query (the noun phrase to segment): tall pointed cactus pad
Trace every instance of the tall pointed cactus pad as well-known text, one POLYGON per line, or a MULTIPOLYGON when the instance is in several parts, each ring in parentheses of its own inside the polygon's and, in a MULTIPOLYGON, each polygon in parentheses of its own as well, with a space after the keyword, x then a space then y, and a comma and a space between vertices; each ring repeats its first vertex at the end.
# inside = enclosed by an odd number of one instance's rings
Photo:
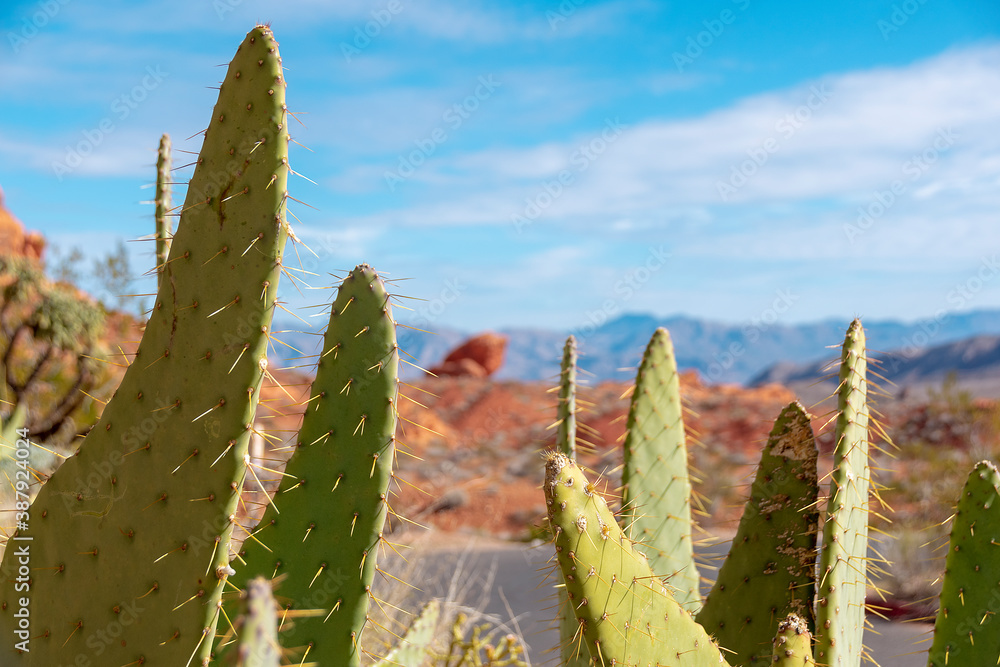
POLYGON ((812 636, 809 629, 809 624, 802 618, 794 614, 790 614, 778 624, 777 632, 774 639, 771 663, 773 667, 814 667, 815 663, 812 655, 812 636))
POLYGON ((577 382, 576 378, 578 353, 575 337, 571 335, 567 339, 564 345, 560 371, 560 379, 558 389, 557 422, 556 444, 558 451, 575 460, 576 454, 577 423, 576 419, 577 409, 577 382))
POLYGON ((360 665, 362 639, 379 549, 384 549, 382 532, 388 511, 387 497, 395 452, 398 352, 395 326, 383 280, 368 265, 357 266, 342 283, 333 304, 320 359, 294 452, 286 467, 282 483, 252 537, 245 542, 233 581, 238 587, 254 576, 285 576, 275 590, 280 604, 287 609, 317 612, 313 616, 297 619, 293 628, 282 634, 284 646, 300 658, 322 665, 360 665))
POLYGON ((969 476, 959 501, 953 521, 938 614, 935 623, 933 643, 929 655, 929 666, 936 667, 963 665, 996 665, 1000 660, 1000 633, 997 629, 997 614, 1000 609, 1000 474, 993 463, 984 461, 977 464, 969 476))
POLYGON ((241 614, 235 622, 240 632, 238 645, 232 653, 229 664, 233 667, 280 667, 282 651, 278 636, 279 612, 271 587, 271 582, 261 576, 250 581, 242 594, 243 601, 241 614))
POLYGON ((813 627, 813 607, 818 521, 817 499, 819 490, 817 472, 817 450, 809 416, 800 403, 794 402, 782 410, 769 436, 731 549, 697 619, 727 651, 727 659, 734 665, 758 665, 770 658, 779 622, 792 612, 801 618, 807 629, 813 627))
POLYGON ((275 40, 268 28, 258 26, 247 35, 230 65, 188 190, 186 203, 157 298, 138 349, 116 393, 75 457, 66 461, 41 490, 26 521, 6 550, 0 584, 0 637, 15 638, 24 599, 30 600, 30 629, 21 659, 8 653, 18 647, 3 641, 0 664, 42 667, 75 664, 170 666, 198 665, 208 656, 229 561, 229 543, 245 468, 244 460, 266 364, 266 350, 287 231, 285 219, 287 143, 282 67, 275 40), (30 571, 30 590, 22 592, 18 571, 23 566, 30 571))
MULTIPOLYGON (((573 461, 576 457, 576 440, 577 436, 576 407, 577 384, 576 380, 578 352, 575 337, 571 335, 567 338, 563 350, 558 391, 556 447, 558 451, 573 461)), ((563 667, 582 667, 590 663, 590 653, 581 640, 580 626, 567 596, 565 587, 558 587, 557 592, 557 608, 560 636, 561 663, 563 667)), ((564 581, 560 574, 559 580, 564 581)))
POLYGON ((157 171, 154 200, 155 208, 155 227, 156 261, 158 285, 163 274, 165 265, 168 258, 172 234, 172 225, 169 217, 172 203, 171 182, 171 141, 168 134, 162 134, 160 141, 157 156, 157 171))
POLYGON ((835 431, 834 468, 832 472, 819 562, 816 598, 816 662, 833 667, 857 667, 860 663, 863 647, 867 577, 870 474, 865 335, 861 323, 856 319, 849 326, 842 349, 837 395, 838 403, 835 431))
POLYGON ((718 667, 727 665, 720 649, 700 625, 673 599, 665 584, 653 574, 644 555, 625 535, 605 501, 575 463, 562 454, 554 453, 547 458, 544 488, 549 519, 555 535, 556 559, 565 579, 568 596, 576 612, 581 631, 581 641, 587 644, 594 664, 604 666, 670 665, 674 667, 718 667))
POLYGON ((691 503, 692 490, 688 470, 688 459, 681 404, 679 376, 671 340, 667 329, 659 328, 653 334, 640 363, 627 421, 624 451, 622 520, 626 533, 646 554, 653 572, 667 580, 677 601, 694 613, 701 605, 698 573, 694 558, 692 534, 691 503))

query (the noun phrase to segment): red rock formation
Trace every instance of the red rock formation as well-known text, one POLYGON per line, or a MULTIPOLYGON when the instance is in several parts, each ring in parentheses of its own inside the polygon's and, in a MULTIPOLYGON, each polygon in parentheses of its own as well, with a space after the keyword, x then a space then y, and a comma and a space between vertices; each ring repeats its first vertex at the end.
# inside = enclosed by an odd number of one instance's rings
POLYGON ((2 189, 0 189, 0 254, 6 254, 23 256, 40 261, 44 252, 45 242, 43 237, 37 232, 26 232, 23 224, 4 206, 2 189))
POLYGON ((507 341, 504 336, 492 333, 485 333, 470 339, 451 351, 440 365, 429 370, 433 374, 439 376, 487 377, 494 374, 503 364, 507 341))

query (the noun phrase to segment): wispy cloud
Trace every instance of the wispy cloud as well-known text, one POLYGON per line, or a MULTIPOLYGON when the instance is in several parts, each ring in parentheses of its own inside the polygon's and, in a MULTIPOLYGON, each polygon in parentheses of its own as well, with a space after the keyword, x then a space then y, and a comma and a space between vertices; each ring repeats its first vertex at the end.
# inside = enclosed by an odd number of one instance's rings
MULTIPOLYGON (((619 138, 589 164, 542 214, 544 224, 599 224, 626 217, 640 224, 669 217, 671 212, 691 208, 714 211, 715 218, 752 203, 790 206, 821 202, 826 208, 862 204, 874 192, 904 180, 909 197, 948 206, 948 199, 978 192, 991 204, 999 175, 1000 139, 994 129, 1000 110, 1000 47, 989 45, 947 53, 911 66, 856 72, 806 83, 789 90, 752 96, 730 107, 693 118, 678 120, 646 120, 627 127, 619 138)), ((412 178, 427 186, 421 202, 390 214, 409 225, 506 224, 525 199, 574 166, 574 156, 600 137, 600 126, 570 141, 550 142, 526 148, 494 148, 432 159, 412 178)), ((808 215, 808 209, 790 210, 789 217, 808 215)))

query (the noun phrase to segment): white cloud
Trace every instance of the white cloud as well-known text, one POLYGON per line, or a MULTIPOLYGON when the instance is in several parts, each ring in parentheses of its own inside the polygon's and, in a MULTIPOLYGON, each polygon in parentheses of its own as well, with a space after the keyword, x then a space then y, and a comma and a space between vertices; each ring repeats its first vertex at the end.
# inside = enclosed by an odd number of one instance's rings
POLYGON ((935 231, 963 219, 994 239, 998 235, 990 223, 1000 202, 1000 137, 996 133, 996 118, 1000 117, 1000 46, 990 45, 948 52, 909 66, 856 72, 805 83, 792 89, 749 97, 730 107, 685 120, 645 120, 629 127, 594 160, 580 160, 580 148, 601 136, 602 127, 571 141, 440 156, 411 177, 424 187, 417 204, 401 211, 380 211, 365 218, 413 225, 510 224, 510 215, 523 212, 531 201, 547 202, 536 223, 598 230, 626 217, 632 225, 658 225, 693 212, 714 221, 713 252, 731 241, 734 252, 758 252, 764 257, 776 234, 803 244, 844 250, 828 236, 855 218, 857 206, 867 206, 896 181, 903 190, 877 227, 912 231, 913 243, 885 245, 881 253, 936 249, 935 231), (764 162, 750 177, 723 202, 717 189, 750 157, 748 149, 764 162), (544 193, 562 170, 568 170, 573 180, 549 204, 544 193), (749 234, 743 217, 762 219, 762 211, 774 216, 770 224, 749 234), (755 234, 766 242, 745 244, 755 234), (725 221, 736 221, 727 233, 725 221))

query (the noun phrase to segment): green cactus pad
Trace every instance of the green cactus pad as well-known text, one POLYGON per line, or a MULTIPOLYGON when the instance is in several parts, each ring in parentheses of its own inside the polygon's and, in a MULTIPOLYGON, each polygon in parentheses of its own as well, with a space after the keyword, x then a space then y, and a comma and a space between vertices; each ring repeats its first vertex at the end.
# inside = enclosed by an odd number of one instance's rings
POLYGON ((278 637, 278 609, 271 587, 271 582, 261 576, 249 582, 243 594, 243 611, 236 623, 239 633, 238 647, 231 653, 233 667, 279 667, 281 659, 281 648, 278 637))
POLYGON ((430 645, 434 637, 440 615, 440 601, 435 599, 425 604, 421 611, 401 638, 397 646, 390 650, 388 654, 376 663, 376 667, 420 667, 426 662, 430 645))
POLYGON ((805 620, 794 614, 790 614, 778 624, 777 632, 773 640, 772 665, 776 667, 811 667, 815 665, 812 655, 811 636, 808 624, 805 620))
POLYGON ((1000 659, 1000 633, 997 629, 997 613, 1000 608, 1000 473, 992 462, 984 461, 977 464, 967 479, 954 516, 932 647, 929 654, 929 666, 936 667, 963 665, 996 665, 1000 659))
POLYGON ((729 662, 734 665, 756 665, 769 660, 778 625, 790 612, 802 617, 807 629, 812 626, 818 514, 817 450, 809 416, 801 404, 794 402, 782 410, 775 423, 763 452, 745 509, 730 551, 697 619, 727 651, 729 662))
POLYGON ((27 529, 20 530, 6 550, 0 587, 0 635, 4 636, 0 664, 61 665, 91 664, 172 667, 200 664, 208 655, 230 557, 229 544, 259 391, 266 365, 266 347, 287 230, 285 219, 287 143, 282 67, 275 40, 268 28, 259 26, 248 34, 230 65, 197 164, 157 298, 137 352, 116 393, 75 457, 65 461, 32 504, 27 529), (22 599, 30 600, 30 651, 17 660, 13 641, 22 599), (18 591, 22 548, 29 548, 30 591, 18 591))
MULTIPOLYGON (((558 390, 556 446, 558 450, 572 460, 576 458, 577 423, 576 418, 576 397, 577 349, 575 337, 569 336, 564 345, 558 390)), ((579 628, 575 615, 567 597, 565 587, 561 586, 557 588, 557 609, 560 637, 561 663, 563 667, 582 667, 590 662, 589 651, 580 639, 579 628)), ((564 581, 560 574, 559 581, 564 581)))
POLYGON ((688 470, 688 459, 680 396, 679 377, 671 339, 666 329, 660 328, 654 332, 640 363, 628 416, 624 450, 622 521, 627 535, 647 555, 652 570, 671 585, 676 600, 691 612, 696 612, 701 605, 699 577, 694 558, 690 504, 692 491, 688 470))
POLYGON ((576 449, 577 427, 576 418, 577 406, 576 402, 577 386, 576 376, 577 370, 577 350, 576 341, 573 336, 568 336, 564 346, 560 374, 560 380, 558 389, 557 428, 556 445, 558 450, 570 458, 576 460, 576 449))
POLYGON ((156 251, 156 266, 159 285, 169 253, 170 244, 172 239, 172 227, 170 219, 171 199, 171 141, 168 134, 163 134, 160 140, 157 157, 157 173, 154 198, 156 231, 155 235, 156 251))
POLYGON ((818 663, 838 667, 855 667, 860 664, 865 618, 867 574, 870 478, 865 333, 857 318, 849 326, 842 349, 835 441, 834 464, 830 486, 817 581, 815 658, 818 663))
POLYGON ((715 642, 671 596, 663 582, 653 575, 645 557, 624 534, 606 503, 575 463, 561 453, 553 453, 547 458, 544 488, 550 523, 554 532, 557 561, 565 579, 568 597, 573 605, 594 664, 605 666, 618 665, 631 666, 661 664, 676 667, 719 667, 727 664, 715 642))
POLYGON ((283 637, 285 648, 321 665, 360 665, 360 647, 379 550, 384 548, 382 531, 388 511, 387 497, 395 452, 398 351, 388 295, 380 277, 367 264, 355 268, 342 283, 333 306, 322 353, 296 445, 273 504, 269 505, 253 537, 245 542, 233 581, 237 586, 255 576, 285 576, 276 593, 279 603, 286 609, 317 611, 317 615, 299 619, 283 637))

